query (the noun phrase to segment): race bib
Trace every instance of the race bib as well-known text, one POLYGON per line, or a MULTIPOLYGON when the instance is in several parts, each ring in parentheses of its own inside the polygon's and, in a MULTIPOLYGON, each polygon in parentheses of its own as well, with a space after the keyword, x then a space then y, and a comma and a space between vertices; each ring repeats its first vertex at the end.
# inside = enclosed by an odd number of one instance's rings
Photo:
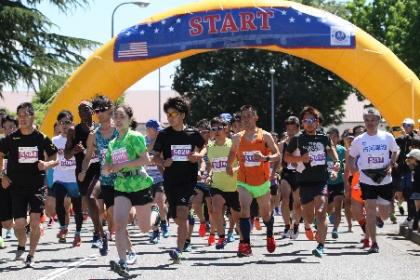
POLYGON ((146 166, 145 167, 146 171, 149 172, 158 172, 159 170, 157 165, 148 165, 146 166))
POLYGON ((313 166, 325 165, 326 163, 326 156, 324 151, 311 151, 309 152, 310 160, 310 164, 313 168, 313 166))
POLYGON ((128 156, 128 154, 126 148, 122 148, 112 151, 112 160, 113 164, 117 164, 124 163, 128 161, 129 161, 128 156))
POLYGON ((219 157, 221 158, 216 158, 212 160, 212 168, 213 172, 217 173, 220 172, 226 172, 227 162, 227 157, 219 157))
POLYGON ((191 153, 192 149, 192 146, 190 145, 171 145, 171 157, 173 161, 188 161, 188 157, 191 153))
POLYGON ((18 151, 19 153, 18 163, 34 163, 38 161, 38 147, 34 146, 36 147, 19 147, 18 151))
POLYGON ((382 156, 369 156, 368 155, 367 160, 368 165, 378 165, 383 166, 383 165, 385 161, 384 157, 382 156))
POLYGON ((73 159, 69 160, 67 160, 63 158, 60 162, 60 169, 65 170, 75 169, 76 163, 77 162, 73 159))
POLYGON ((258 153, 258 151, 245 151, 247 152, 243 152, 244 160, 245 158, 244 163, 245 167, 253 167, 260 166, 261 164, 261 162, 255 160, 254 155, 256 153, 258 153))

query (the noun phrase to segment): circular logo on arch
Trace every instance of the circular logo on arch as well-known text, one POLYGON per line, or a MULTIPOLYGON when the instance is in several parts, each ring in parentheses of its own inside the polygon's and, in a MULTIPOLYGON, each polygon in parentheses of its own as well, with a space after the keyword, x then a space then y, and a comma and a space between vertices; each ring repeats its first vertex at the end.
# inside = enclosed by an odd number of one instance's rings
POLYGON ((346 40, 346 36, 345 32, 341 31, 336 31, 334 35, 336 39, 336 40, 341 41, 342 41, 346 40))

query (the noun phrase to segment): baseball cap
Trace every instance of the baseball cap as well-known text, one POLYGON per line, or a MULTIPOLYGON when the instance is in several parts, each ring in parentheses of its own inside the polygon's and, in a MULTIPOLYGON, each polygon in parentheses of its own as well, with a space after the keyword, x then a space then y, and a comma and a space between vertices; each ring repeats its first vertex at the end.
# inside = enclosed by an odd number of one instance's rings
POLYGON ((233 117, 232 116, 230 113, 222 113, 221 115, 220 113, 220 118, 224 120, 227 123, 231 123, 233 117))
POLYGON ((408 158, 414 158, 419 161, 420 161, 420 150, 418 149, 413 149, 405 156, 408 158))
POLYGON ((161 129, 161 126, 159 122, 158 121, 154 119, 151 119, 147 121, 145 125, 147 129, 148 128, 152 128, 158 131, 162 130, 161 129))
POLYGON ((286 125, 289 124, 295 124, 299 126, 300 123, 298 117, 294 116, 290 116, 286 119, 285 123, 286 125))
POLYGON ((370 108, 366 108, 363 112, 363 116, 371 115, 375 116, 379 118, 381 118, 381 115, 379 111, 373 107, 368 107, 370 108))
POLYGON ((409 118, 405 118, 403 121, 403 125, 404 124, 414 125, 415 123, 413 119, 409 118))

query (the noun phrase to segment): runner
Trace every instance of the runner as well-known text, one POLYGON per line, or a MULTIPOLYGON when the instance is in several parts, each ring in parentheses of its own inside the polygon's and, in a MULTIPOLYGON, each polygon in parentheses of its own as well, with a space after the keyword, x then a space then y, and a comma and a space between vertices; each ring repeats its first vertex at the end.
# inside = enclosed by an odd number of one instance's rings
MULTIPOLYGON (((151 164, 146 166, 146 170, 149 176, 153 178, 153 184, 151 188, 154 199, 154 203, 158 206, 161 223, 160 225, 164 239, 169 237, 167 216, 166 195, 165 197, 163 186, 163 168, 159 167, 155 164, 151 164)), ((148 149, 149 155, 153 157, 153 146, 156 139, 157 135, 161 129, 161 126, 159 122, 153 119, 146 121, 146 141, 148 149)), ((150 240, 154 244, 158 243, 160 236, 159 228, 155 227, 152 233, 150 240)))
POLYGON ((337 154, 340 165, 340 170, 337 172, 333 170, 334 163, 328 155, 327 162, 329 174, 330 175, 327 183, 329 196, 328 197, 328 209, 327 211, 334 226, 331 234, 333 239, 338 239, 338 228, 341 221, 341 215, 342 207, 344 199, 344 181, 343 179, 344 165, 346 150, 342 145, 339 145, 340 138, 338 129, 334 128, 330 128, 328 131, 328 135, 333 145, 336 149, 337 154))
POLYGON ((99 178, 100 172, 100 164, 98 158, 93 158, 87 170, 82 169, 82 165, 86 150, 87 145, 86 142, 89 135, 91 133, 95 130, 95 125, 92 120, 92 115, 94 112, 91 103, 87 101, 82 101, 78 107, 78 111, 81 122, 73 128, 69 128, 67 135, 67 140, 64 152, 64 155, 67 160, 71 160, 74 156, 76 160, 76 171, 75 169, 76 178, 82 198, 82 210, 87 204, 94 227, 94 230, 92 244, 92 248, 96 248, 103 249, 102 241, 105 236, 103 230, 99 217, 99 211, 95 199, 91 197, 92 192, 99 178), (79 181, 78 178, 80 172, 86 172, 84 182, 79 181))
POLYGON ((109 142, 105 160, 106 164, 103 168, 105 176, 113 172, 116 176, 114 183, 114 214, 115 242, 119 258, 118 262, 110 261, 111 268, 121 276, 125 277, 129 277, 127 262, 127 250, 129 250, 127 239, 127 227, 130 209, 136 207, 136 214, 137 224, 142 232, 148 232, 154 222, 159 220, 159 215, 157 211, 152 216, 152 205, 153 199, 150 186, 151 188, 153 182, 152 178, 147 175, 144 166, 151 163, 148 156, 145 137, 140 133, 133 130, 129 127, 135 127, 136 123, 133 119, 133 112, 131 107, 127 105, 120 105, 116 107, 114 114, 114 122, 118 132, 118 136, 109 142))
POLYGON ((74 156, 72 159, 68 160, 64 158, 64 151, 67 140, 67 134, 69 129, 73 124, 73 116, 71 112, 64 110, 59 113, 57 117, 57 121, 61 129, 61 134, 51 139, 58 149, 58 157, 59 165, 54 168, 53 179, 53 190, 54 188, 56 202, 55 207, 60 225, 60 230, 57 236, 60 243, 65 243, 68 231, 69 217, 69 211, 70 205, 67 201, 66 197, 70 197, 73 208, 76 225, 76 230, 72 245, 74 247, 79 247, 81 244, 81 240, 80 236, 83 220, 81 197, 75 176, 76 162, 74 156))
POLYGON ((168 98, 164 106, 164 110, 167 115, 168 121, 170 126, 162 130, 158 135, 153 148, 155 154, 153 158, 154 162, 159 166, 164 167, 164 188, 167 198, 169 206, 169 215, 173 218, 178 226, 177 237, 177 244, 176 249, 170 251, 170 256, 175 262, 179 262, 182 256, 182 252, 186 242, 188 231, 188 216, 195 187, 197 182, 198 164, 206 153, 205 142, 197 130, 187 128, 185 124, 189 111, 187 102, 180 97, 168 98))
MULTIPOLYGON (((320 114, 318 110, 310 106, 306 106, 302 111, 300 115, 303 126, 303 132, 293 137, 287 147, 285 157, 285 161, 289 163, 297 163, 297 183, 299 184, 300 198, 303 209, 303 217, 307 224, 311 224, 316 217, 318 232, 316 238, 318 245, 311 253, 317 257, 322 257, 324 253, 324 246, 327 233, 326 215, 328 190, 327 187, 328 174, 326 157, 328 153, 334 162, 333 170, 337 172, 340 167, 336 151, 328 137, 323 133, 319 132, 319 120, 320 114), (301 155, 296 155, 294 151, 299 151, 301 155)), ((305 228, 308 237, 312 237, 311 228, 305 228)))
MULTIPOLYGON (((299 226, 302 215, 302 208, 299 195, 299 187, 296 180, 296 164, 287 163, 285 160, 285 153, 291 139, 299 132, 300 126, 299 119, 295 116, 290 116, 285 122, 287 137, 279 145, 279 150, 281 151, 282 157, 281 163, 283 168, 282 168, 280 185, 281 205, 281 210, 285 225, 284 231, 281 238, 285 238, 289 237, 293 239, 297 239, 299 232, 299 226), (290 228, 290 197, 291 193, 293 198, 293 229, 290 228)), ((305 224, 305 228, 309 228, 309 224, 305 224)), ((309 240, 314 238, 310 236, 309 240)), ((276 164, 280 164, 279 160, 276 164)))
POLYGON ((420 216, 420 150, 416 147, 416 148, 411 150, 406 156, 407 157, 406 162, 409 167, 413 170, 413 185, 412 194, 410 198, 410 199, 414 200, 415 205, 416 209, 416 215, 413 220, 413 225, 412 227, 413 231, 417 230, 419 234, 420 232, 419 226, 420 216))
POLYGON ((40 215, 43 210, 43 197, 41 191, 44 185, 45 171, 57 164, 57 148, 54 146, 49 138, 34 128, 35 111, 31 103, 22 103, 17 108, 17 113, 19 129, 7 136, 0 146, 0 170, 3 170, 3 159, 6 154, 8 158, 7 167, 7 175, 1 173, 2 187, 7 190, 9 187, 12 199, 12 212, 15 223, 15 234, 18 240, 18 245, 16 253, 16 260, 21 259, 25 251, 25 247, 27 239, 25 229, 28 206, 30 207, 30 249, 25 262, 26 267, 32 267, 36 250, 40 236, 40 215))
POLYGON ((233 223, 238 223, 239 221, 240 208, 239 195, 236 184, 237 166, 237 162, 234 163, 234 176, 230 176, 226 173, 227 159, 233 142, 227 136, 229 132, 227 122, 217 117, 212 119, 210 123, 211 127, 210 130, 215 139, 210 144, 208 148, 208 155, 210 166, 211 189, 210 189, 213 211, 213 222, 212 226, 216 229, 219 237, 216 245, 216 249, 223 249, 225 245, 228 241, 225 237, 224 216, 224 206, 226 205, 230 210, 233 219, 233 223))
POLYGON ((237 183, 241 207, 240 222, 240 231, 243 237, 239 245, 238 256, 243 257, 252 255, 252 251, 250 241, 250 233, 251 229, 250 218, 250 209, 253 197, 256 199, 259 207, 259 212, 267 229, 267 245, 266 243, 267 251, 271 253, 275 251, 276 243, 273 234, 274 219, 270 202, 270 162, 275 161, 279 159, 279 154, 278 147, 274 141, 270 133, 258 128, 256 124, 258 120, 258 114, 255 108, 250 105, 245 105, 241 107, 241 120, 244 130, 233 136, 232 141, 233 142, 229 156, 226 170, 229 175, 233 177, 233 164, 236 158, 238 158, 239 164, 238 179, 237 183))
POLYGON ((354 139, 350 148, 349 164, 354 173, 360 169, 360 185, 362 192, 362 197, 366 202, 367 226, 367 230, 372 243, 368 253, 378 253, 379 249, 376 238, 376 225, 377 213, 382 220, 388 219, 391 209, 391 202, 393 199, 391 172, 396 163, 399 148, 394 138, 390 133, 378 130, 379 123, 381 118, 379 112, 373 108, 369 108, 364 111, 363 116, 366 128, 366 132, 354 139), (355 159, 359 157, 357 164, 355 159))
MULTIPOLYGON (((10 189, 5 189, 1 187, 0 190, 0 223, 1 221, 0 228, 0 249, 4 248, 5 244, 2 235, 2 228, 6 229, 6 234, 5 238, 10 239, 12 234, 11 231, 14 225, 13 223, 12 206, 12 198, 10 193, 10 189)), ((5 137, 9 135, 16 130, 18 125, 17 120, 13 117, 9 115, 4 115, 1 119, 1 126, 3 129, 5 137)), ((3 164, 2 174, 7 174, 7 154, 4 159, 3 164)), ((4 141, 5 138, 2 138, 0 141, 4 141)))

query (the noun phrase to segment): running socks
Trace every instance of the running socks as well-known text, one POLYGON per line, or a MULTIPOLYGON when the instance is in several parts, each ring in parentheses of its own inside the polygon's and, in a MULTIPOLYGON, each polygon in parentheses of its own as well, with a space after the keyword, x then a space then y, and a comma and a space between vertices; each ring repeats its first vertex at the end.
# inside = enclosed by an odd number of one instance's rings
MULTIPOLYGON (((264 221, 264 223, 267 229, 267 237, 271 237, 273 236, 273 232, 274 218, 272 214, 271 217, 269 221, 268 222, 264 221)), ((288 225, 288 226, 290 230, 290 225, 288 225)))
POLYGON ((240 229, 243 236, 243 239, 244 243, 250 244, 250 233, 251 229, 250 218, 240 218, 240 229))

